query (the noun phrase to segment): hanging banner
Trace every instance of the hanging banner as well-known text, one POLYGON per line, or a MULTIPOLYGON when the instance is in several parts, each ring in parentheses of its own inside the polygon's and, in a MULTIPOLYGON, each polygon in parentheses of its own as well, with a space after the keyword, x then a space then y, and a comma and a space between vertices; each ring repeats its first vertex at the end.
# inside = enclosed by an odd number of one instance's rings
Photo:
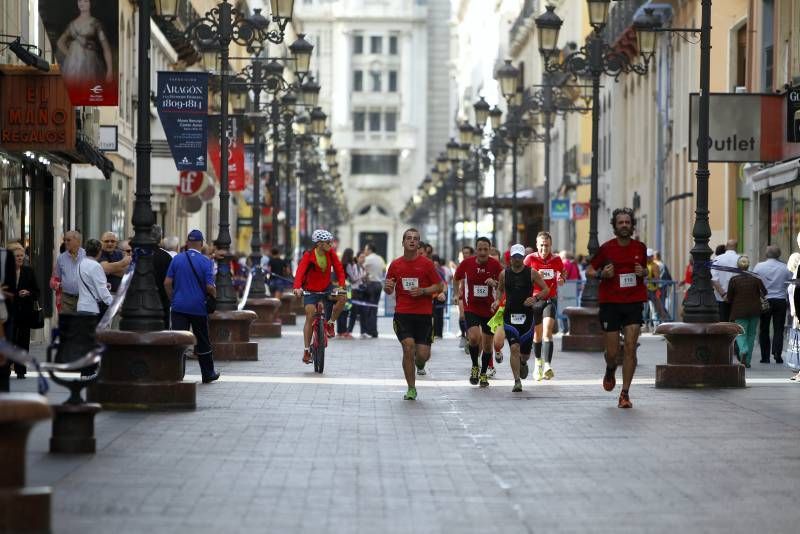
POLYGON ((118 48, 119 40, 118 23, 119 11, 118 0, 91 1, 85 0, 39 0, 39 11, 41 19, 54 51, 59 68, 73 106, 118 106, 118 48))
MULTIPOLYGON (((245 186, 245 163, 243 129, 243 116, 229 115, 227 132, 228 154, 228 187, 230 192, 242 191, 245 186)), ((220 141, 220 115, 210 115, 209 120, 209 143, 208 152, 218 181, 221 175, 221 169, 220 162, 221 158, 220 141)))
POLYGON ((156 106, 177 170, 182 171, 206 171, 207 165, 208 117, 207 113, 208 95, 208 74, 203 72, 186 72, 158 71, 158 95, 156 106))

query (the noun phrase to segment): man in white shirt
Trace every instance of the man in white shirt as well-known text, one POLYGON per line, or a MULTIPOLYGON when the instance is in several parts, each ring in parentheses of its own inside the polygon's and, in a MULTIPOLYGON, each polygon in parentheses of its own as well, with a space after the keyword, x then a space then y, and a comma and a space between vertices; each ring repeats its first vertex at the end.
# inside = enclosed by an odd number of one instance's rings
POLYGON ((78 292, 77 313, 85 315, 102 315, 98 303, 102 303, 106 307, 112 303, 113 298, 109 290, 105 272, 99 261, 102 251, 101 242, 95 239, 88 239, 85 248, 86 256, 78 266, 78 292))
POLYGON ((367 243, 364 248, 365 259, 364 262, 364 268, 367 273, 367 280, 365 292, 365 301, 372 305, 365 307, 366 333, 373 338, 378 338, 377 323, 377 306, 380 300, 383 287, 383 281, 386 270, 386 263, 384 259, 375 252, 375 245, 372 243, 367 243))
POLYGON ((738 244, 737 239, 729 239, 726 244, 726 250, 724 254, 718 256, 712 263, 711 269, 712 279, 719 311, 719 320, 722 322, 728 322, 730 315, 730 305, 725 299, 730 281, 737 273, 726 269, 736 269, 739 255, 736 251, 738 244), (721 267, 724 269, 715 269, 715 267, 721 267))
POLYGON ((770 363, 770 349, 776 363, 782 364, 783 335, 788 303, 787 298, 787 284, 792 278, 792 274, 785 263, 780 261, 781 251, 777 245, 769 245, 766 250, 766 260, 757 264, 752 272, 761 278, 767 290, 767 298, 770 304, 770 311, 762 314, 760 322, 759 344, 761 351, 761 363, 770 363), (770 343, 770 321, 773 326, 773 334, 772 343, 770 343))

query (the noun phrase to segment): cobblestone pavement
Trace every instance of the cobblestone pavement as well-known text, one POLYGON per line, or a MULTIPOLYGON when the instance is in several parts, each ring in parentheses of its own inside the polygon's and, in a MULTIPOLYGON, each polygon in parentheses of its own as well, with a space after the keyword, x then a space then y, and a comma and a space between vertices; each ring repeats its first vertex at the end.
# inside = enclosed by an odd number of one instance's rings
MULTIPOLYGON (((405 402, 399 348, 387 319, 382 319, 380 339, 332 340, 322 378, 300 362, 300 327, 285 327, 282 339, 260 341, 259 362, 218 364, 224 376, 219 383, 198 386, 198 408, 192 413, 100 413, 96 422, 98 453, 84 456, 47 455, 49 423, 40 423, 31 436, 28 458, 30 485, 53 485, 53 522, 56 532, 103 533, 152 532, 358 532, 369 533, 488 532, 797 532, 800 481, 800 386, 788 381, 789 372, 780 366, 755 363, 749 371, 746 390, 658 390, 653 387, 654 366, 665 361, 665 345, 659 337, 643 336, 637 381, 631 391, 634 410, 618 410, 615 393, 604 393, 599 382, 605 365, 598 354, 560 352, 557 340, 552 382, 525 381, 523 394, 512 394, 507 354, 491 387, 482 390, 468 384, 469 361, 452 338, 435 343, 428 375, 418 380, 419 400, 405 402)), ((12 390, 34 390, 34 380, 12 381, 12 390)), ((197 380, 199 372, 194 361, 189 369, 197 380)), ((55 386, 54 400, 64 396, 55 386)))

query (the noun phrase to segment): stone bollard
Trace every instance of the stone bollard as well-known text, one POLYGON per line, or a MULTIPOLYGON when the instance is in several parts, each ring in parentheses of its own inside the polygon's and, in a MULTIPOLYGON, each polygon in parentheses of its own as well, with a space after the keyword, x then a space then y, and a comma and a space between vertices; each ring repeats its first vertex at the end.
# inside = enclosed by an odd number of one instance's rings
POLYGON ((592 352, 603 351, 605 347, 604 342, 604 334, 602 330, 598 316, 599 308, 575 307, 568 307, 563 311, 569 320, 569 332, 562 336, 562 351, 575 351, 592 352))
POLYGON ((665 336, 667 343, 667 365, 656 365, 656 387, 663 388, 716 387, 745 387, 745 368, 736 361, 733 352, 733 344, 735 337, 744 331, 738 324, 729 322, 715 323, 691 323, 676 322, 659 324, 654 333, 665 336))
POLYGON ((214 360, 223 361, 258 361, 258 343, 250 341, 250 325, 258 317, 255 312, 247 310, 235 311, 217 311, 209 316, 209 330, 214 360))
POLYGON ((70 404, 57 404, 52 406, 53 415, 52 434, 50 441, 50 453, 85 454, 96 453, 96 440, 94 434, 94 417, 101 409, 101 405, 96 403, 85 403, 80 405, 70 404))
POLYGON ((35 394, 0 394, 0 532, 51 532, 51 489, 47 487, 26 487, 26 448, 28 436, 31 428, 37 421, 49 418, 52 413, 45 397, 35 394))
POLYGON ((195 344, 195 336, 189 331, 179 331, 139 332, 106 330, 97 332, 97 341, 106 346, 97 383, 88 388, 88 401, 99 402, 105 410, 196 409, 196 383, 184 381, 185 368, 184 351, 195 344))
POLYGON ((293 326, 296 325, 297 319, 297 313, 305 314, 301 304, 300 312, 296 312, 295 302, 299 302, 302 303, 302 299, 297 299, 292 293, 285 293, 281 296, 280 320, 283 325, 289 325, 293 326))
POLYGON ((257 314, 257 318, 250 324, 250 337, 257 337, 276 338, 281 337, 281 322, 277 317, 277 312, 281 305, 281 300, 274 298, 259 298, 257 299, 248 299, 246 305, 247 309, 253 311, 257 314))

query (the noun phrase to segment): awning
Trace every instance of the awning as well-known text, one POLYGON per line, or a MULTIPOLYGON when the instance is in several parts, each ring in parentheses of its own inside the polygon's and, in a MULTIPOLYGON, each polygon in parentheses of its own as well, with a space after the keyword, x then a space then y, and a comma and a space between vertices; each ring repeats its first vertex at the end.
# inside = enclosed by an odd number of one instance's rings
POLYGON ((767 189, 774 188, 797 180, 800 176, 800 158, 799 158, 767 167, 761 166, 759 170, 752 172, 745 171, 747 176, 748 182, 754 191, 761 191, 767 189))
POLYGON ((110 179, 112 173, 114 172, 115 168, 114 164, 98 149, 78 136, 75 147, 77 152, 84 158, 86 162, 98 168, 105 177, 106 179, 110 179))
MULTIPOLYGON (((526 208, 543 205, 543 198, 544 196, 543 187, 537 187, 533 189, 525 189, 517 191, 517 208, 526 208)), ((497 195, 497 207, 500 209, 513 209, 513 192, 504 192, 497 195)), ((493 197, 481 197, 478 201, 478 206, 482 208, 491 208, 493 205, 493 197)))

